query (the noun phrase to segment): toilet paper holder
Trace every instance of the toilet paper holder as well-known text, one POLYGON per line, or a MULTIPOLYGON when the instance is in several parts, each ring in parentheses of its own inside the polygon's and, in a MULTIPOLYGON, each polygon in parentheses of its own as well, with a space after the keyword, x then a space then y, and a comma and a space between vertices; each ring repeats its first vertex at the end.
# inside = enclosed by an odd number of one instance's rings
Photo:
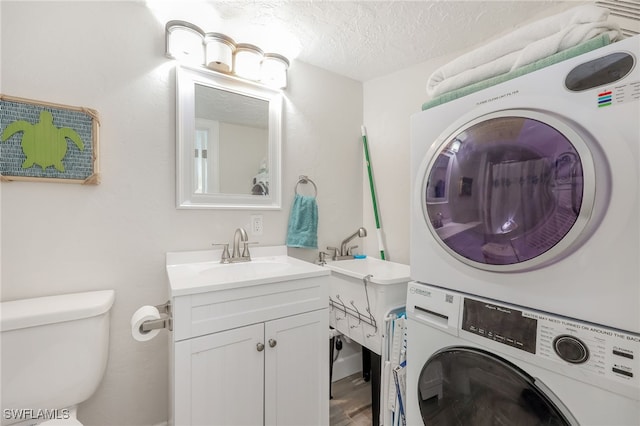
POLYGON ((154 320, 150 320, 143 322, 140 326, 140 332, 147 332, 158 329, 163 329, 165 328, 173 332, 172 315, 171 302, 167 301, 166 303, 159 305, 155 305, 155 307, 162 316, 160 319, 154 320))

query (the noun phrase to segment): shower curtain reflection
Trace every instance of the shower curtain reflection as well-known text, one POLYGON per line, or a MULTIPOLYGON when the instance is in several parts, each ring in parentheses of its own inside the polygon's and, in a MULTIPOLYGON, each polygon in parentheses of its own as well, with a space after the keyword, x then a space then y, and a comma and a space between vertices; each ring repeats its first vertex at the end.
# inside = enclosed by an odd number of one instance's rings
POLYGON ((517 241, 545 223, 555 208, 555 201, 552 190, 551 166, 546 158, 532 160, 504 162, 490 165, 487 169, 487 180, 490 184, 486 185, 483 210, 485 217, 487 244, 481 248, 487 261, 496 264, 507 264, 525 260, 523 256, 527 257, 517 248, 521 245, 517 241))
POLYGON ((545 220, 554 207, 554 200, 551 190, 551 167, 546 159, 532 160, 493 164, 488 170, 491 175, 488 181, 492 183, 486 186, 487 192, 485 210, 489 234, 506 234, 519 235, 530 230, 545 220))

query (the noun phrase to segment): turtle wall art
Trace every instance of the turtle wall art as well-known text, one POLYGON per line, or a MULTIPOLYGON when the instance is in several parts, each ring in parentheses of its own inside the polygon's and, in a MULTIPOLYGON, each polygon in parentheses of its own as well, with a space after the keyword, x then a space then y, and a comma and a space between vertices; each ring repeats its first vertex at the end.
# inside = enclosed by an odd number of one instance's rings
POLYGON ((98 135, 99 123, 97 111, 88 108, 74 107, 0 95, 0 172, 2 181, 21 180, 36 180, 72 183, 99 184, 98 160, 98 135))

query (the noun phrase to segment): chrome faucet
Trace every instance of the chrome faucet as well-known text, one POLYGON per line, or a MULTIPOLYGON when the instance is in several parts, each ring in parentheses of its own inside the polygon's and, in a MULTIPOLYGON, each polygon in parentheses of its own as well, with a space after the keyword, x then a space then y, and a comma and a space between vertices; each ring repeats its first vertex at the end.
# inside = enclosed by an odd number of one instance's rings
POLYGON ((360 227, 358 230, 343 240, 339 249, 335 247, 326 247, 330 250, 334 250, 333 260, 339 260, 352 258, 351 250, 359 246, 356 246, 347 247, 347 244, 352 240, 357 237, 367 237, 367 232, 364 227, 360 227))
POLYGON ((223 250, 220 263, 224 263, 247 262, 251 260, 248 245, 251 244, 248 240, 247 232, 242 228, 237 228, 234 233, 232 254, 230 256, 228 248, 229 243, 215 244, 212 245, 223 246, 223 250), (242 243, 242 249, 239 247, 242 243))
POLYGON ((232 259, 237 259, 245 256, 248 252, 248 236, 246 230, 243 228, 236 228, 234 235, 233 244, 232 259), (244 245, 241 256, 240 252, 240 243, 243 243, 244 245))

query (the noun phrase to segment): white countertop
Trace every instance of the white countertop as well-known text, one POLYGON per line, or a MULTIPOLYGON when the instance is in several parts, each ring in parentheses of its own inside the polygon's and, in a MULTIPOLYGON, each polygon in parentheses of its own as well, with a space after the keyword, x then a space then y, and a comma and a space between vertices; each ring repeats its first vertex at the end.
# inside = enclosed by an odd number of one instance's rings
POLYGON ((166 269, 169 280, 171 297, 181 296, 277 282, 321 276, 330 274, 329 270, 314 264, 288 256, 286 246, 271 246, 267 247, 254 247, 250 248, 252 261, 227 264, 220 264, 222 250, 211 250, 180 252, 169 252, 166 256, 166 269))
POLYGON ((371 275, 370 282, 383 285, 402 283, 407 283, 410 279, 410 266, 394 262, 386 261, 370 257, 362 259, 352 259, 327 262, 326 267, 333 271, 353 278, 362 279, 367 275, 371 275))

